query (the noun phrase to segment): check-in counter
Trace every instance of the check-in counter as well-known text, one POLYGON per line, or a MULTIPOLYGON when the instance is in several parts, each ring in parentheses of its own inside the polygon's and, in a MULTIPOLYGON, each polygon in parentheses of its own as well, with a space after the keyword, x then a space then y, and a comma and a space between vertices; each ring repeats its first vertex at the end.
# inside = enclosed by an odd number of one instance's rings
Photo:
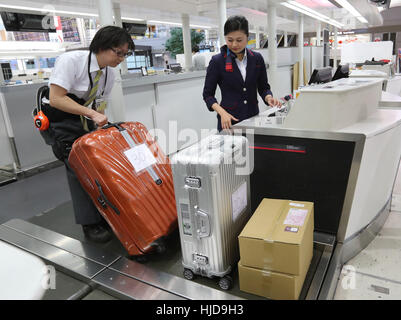
POLYGON ((383 91, 396 95, 401 96, 401 74, 396 74, 398 73, 393 74, 389 73, 386 69, 382 70, 385 66, 374 66, 376 69, 351 70, 349 77, 352 78, 384 78, 385 80, 383 83, 383 91))
MULTIPOLYGON (((150 130, 155 129, 153 132, 157 138, 160 146, 166 154, 171 154, 184 147, 198 141, 200 137, 210 134, 210 130, 216 130, 217 126, 216 113, 209 112, 203 100, 202 93, 206 71, 195 71, 193 72, 143 77, 139 78, 128 75, 122 78, 122 85, 125 105, 124 118, 127 121, 140 121, 150 130)), ((217 96, 220 94, 217 90, 217 96)))
POLYGON ((369 78, 370 79, 384 79, 383 83, 383 87, 382 96, 379 102, 379 108, 396 109, 401 109, 401 74, 396 74, 392 77, 388 77, 387 73, 377 70, 352 70, 349 77, 356 80, 369 78))
MULTIPOLYGON (((112 108, 118 109, 121 121, 140 121, 157 136, 160 145, 166 154, 171 154, 184 147, 199 140, 202 135, 207 135, 217 128, 216 114, 208 111, 202 96, 202 92, 206 70, 184 73, 160 75, 141 77, 136 77, 131 74, 124 76, 121 81, 124 101, 124 105, 112 106, 112 108)), ((0 166, 17 164, 18 171, 25 171, 57 162, 49 146, 45 144, 38 131, 34 126, 31 113, 35 104, 36 92, 39 87, 47 83, 0 86, 1 115, 0 142, 2 153, 0 157, 0 166)), ((110 120, 114 121, 111 110, 107 109, 107 114, 110 120)), ((219 98, 219 89, 215 94, 219 98)))
POLYGON ((0 99, 4 126, 5 130, 0 130, 1 138, 6 147, 2 151, 0 162, 7 162, 12 161, 18 171, 26 171, 58 161, 52 153, 51 147, 45 144, 37 129, 34 127, 32 111, 36 104, 36 93, 38 88, 46 84, 46 81, 41 83, 4 86, 0 86, 0 99))
POLYGON ((379 70, 366 70, 354 69, 356 70, 351 70, 349 76, 351 78, 366 78, 364 77, 371 78, 383 78, 387 79, 388 77, 387 73, 379 70))
POLYGON ((392 192, 398 169, 401 152, 401 110, 378 109, 383 79, 364 79, 360 81, 350 79, 343 79, 329 83, 301 89, 300 94, 282 124, 277 124, 273 121, 266 121, 267 117, 264 113, 233 126, 250 138, 254 169, 251 175, 251 184, 252 206, 256 207, 263 197, 315 202, 315 233, 335 235, 337 243, 335 270, 365 248, 378 232, 385 221, 390 210, 392 192))
POLYGON ((380 108, 393 109, 397 109, 401 110, 401 95, 397 95, 384 91, 382 93, 381 101, 380 99, 379 106, 380 108))
POLYGON ((396 74, 395 76, 388 79, 387 81, 386 92, 400 96, 401 96, 401 74, 396 74))

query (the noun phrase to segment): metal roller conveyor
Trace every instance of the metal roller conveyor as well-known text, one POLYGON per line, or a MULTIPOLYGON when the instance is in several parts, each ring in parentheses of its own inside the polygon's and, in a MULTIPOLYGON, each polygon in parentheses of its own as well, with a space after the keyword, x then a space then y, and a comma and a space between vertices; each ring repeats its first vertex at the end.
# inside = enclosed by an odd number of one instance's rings
MULTIPOLYGON (((233 275, 235 284, 233 289, 229 291, 220 290, 213 279, 199 279, 192 281, 184 279, 182 275, 181 256, 178 246, 173 249, 173 254, 165 256, 155 257, 144 264, 133 261, 119 254, 110 252, 102 246, 96 246, 72 238, 23 220, 14 219, 0 225, 0 240, 32 254, 42 259, 47 265, 53 265, 64 278, 69 278, 71 283, 78 282, 74 287, 76 291, 63 298, 76 299, 81 299, 95 292, 101 292, 117 299, 134 299, 145 300, 149 299, 174 300, 192 299, 225 300, 262 299, 259 297, 241 292, 238 287, 238 278, 234 270, 233 275)), ((301 299, 317 299, 328 267, 333 248, 334 239, 315 233, 314 256, 301 293, 301 299)), ((64 287, 68 286, 64 280, 64 287)), ((58 290, 66 290, 59 287, 58 290)), ((118 242, 117 238, 112 240, 118 242)))

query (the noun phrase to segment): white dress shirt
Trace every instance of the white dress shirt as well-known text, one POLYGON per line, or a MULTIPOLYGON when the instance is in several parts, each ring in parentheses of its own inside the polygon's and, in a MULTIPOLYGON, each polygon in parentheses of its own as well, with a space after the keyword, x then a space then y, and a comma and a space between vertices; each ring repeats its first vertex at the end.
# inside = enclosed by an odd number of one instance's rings
POLYGON ((242 61, 241 61, 237 58, 235 59, 238 67, 240 71, 244 81, 245 83, 246 78, 246 74, 247 74, 246 70, 247 66, 247 51, 245 48, 245 52, 242 61))
POLYGON ((192 58, 193 69, 196 70, 202 70, 206 69, 206 61, 205 56, 198 52, 199 53, 195 53, 192 58))
MULTIPOLYGON (((79 98, 87 99, 90 92, 90 83, 88 75, 88 71, 89 51, 80 50, 78 51, 72 51, 64 53, 57 58, 49 80, 49 85, 54 84, 66 89, 68 93, 74 94, 79 98)), ((97 96, 99 98, 104 89, 104 97, 106 97, 110 94, 114 84, 115 76, 113 68, 107 67, 102 70, 102 74, 99 80, 97 96), (107 82, 105 88, 105 80, 106 68, 107 68, 107 82)), ((93 52, 91 58, 90 72, 93 82, 97 72, 100 68, 95 55, 93 52)))

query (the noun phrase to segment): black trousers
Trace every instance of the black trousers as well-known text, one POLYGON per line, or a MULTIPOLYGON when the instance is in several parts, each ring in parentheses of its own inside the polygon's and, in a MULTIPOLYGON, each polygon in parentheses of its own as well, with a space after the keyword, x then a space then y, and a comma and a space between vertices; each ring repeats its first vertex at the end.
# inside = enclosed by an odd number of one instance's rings
POLYGON ((75 217, 76 223, 83 225, 96 224, 101 222, 103 218, 93 203, 90 197, 87 193, 82 187, 74 171, 70 167, 67 159, 65 159, 64 162, 66 168, 67 178, 71 195, 75 217))

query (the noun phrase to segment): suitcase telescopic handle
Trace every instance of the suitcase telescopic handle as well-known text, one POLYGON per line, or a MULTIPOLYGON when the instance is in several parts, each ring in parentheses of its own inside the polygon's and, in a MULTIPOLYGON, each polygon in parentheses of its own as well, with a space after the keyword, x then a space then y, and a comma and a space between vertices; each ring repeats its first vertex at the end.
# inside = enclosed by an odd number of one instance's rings
POLYGON ((120 213, 118 209, 109 201, 105 195, 99 182, 97 181, 99 180, 95 180, 95 182, 98 188, 100 195, 97 200, 104 209, 108 208, 106 207, 108 206, 113 209, 114 212, 118 215, 120 215, 120 213))

